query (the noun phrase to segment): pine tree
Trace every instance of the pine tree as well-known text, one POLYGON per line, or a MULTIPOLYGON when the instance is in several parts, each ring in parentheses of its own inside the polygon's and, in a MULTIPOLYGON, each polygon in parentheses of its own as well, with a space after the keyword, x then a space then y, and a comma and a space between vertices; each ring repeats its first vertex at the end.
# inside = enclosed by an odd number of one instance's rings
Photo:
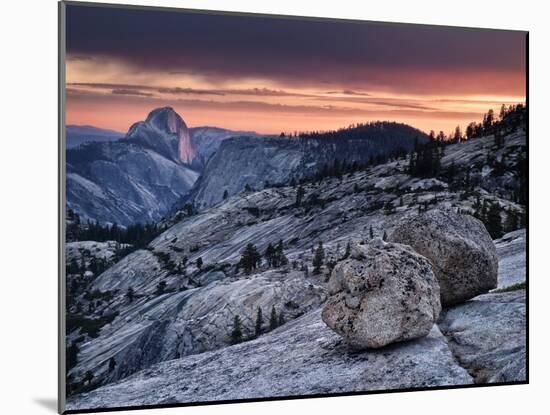
POLYGON ((486 220, 486 226, 487 230, 493 239, 501 238, 503 234, 500 210, 498 203, 492 203, 487 213, 486 220))
POLYGON ((504 120, 507 111, 506 106, 505 104, 502 104, 499 115, 499 118, 501 121, 504 120))
POLYGON ((261 257, 257 249, 252 243, 248 243, 247 245, 241 254, 241 258, 239 264, 245 271, 248 275, 252 270, 256 269, 260 262, 261 257))
POLYGON ((113 358, 115 357, 111 357, 109 361, 109 364, 108 371, 111 372, 115 370, 117 364, 115 359, 113 358))
POLYGON ((369 228, 369 238, 372 239, 374 238, 374 234, 372 226, 372 224, 369 228))
POLYGON ((461 141, 462 137, 462 133, 459 125, 455 129, 454 135, 453 137, 453 141, 457 143, 461 141))
POLYGON ((314 266, 313 273, 314 274, 319 274, 324 261, 325 255, 323 246, 321 241, 320 241, 314 255, 312 262, 313 268, 314 266))
POLYGON ((270 321, 270 330, 273 330, 278 327, 278 322, 276 310, 274 305, 273 305, 271 310, 270 321))
POLYGON ((262 330, 263 320, 263 315, 261 307, 258 307, 257 312, 256 320, 255 325, 255 336, 257 337, 261 334, 262 330))
POLYGON ((199 257, 198 259, 197 257, 196 264, 200 271, 201 267, 202 269, 203 263, 202 257, 199 257))
POLYGON ((129 287, 126 293, 126 297, 127 297, 129 303, 132 303, 134 299, 134 291, 132 287, 129 287))
POLYGON ((300 207, 305 193, 303 188, 300 184, 297 189, 295 204, 296 207, 300 207))
POLYGON ((385 241, 387 240, 387 234, 385 230, 384 229, 382 240, 385 241))
POLYGON ((87 371, 83 380, 89 384, 90 384, 94 377, 93 373, 91 371, 87 371))
POLYGON ((284 254, 284 250, 283 241, 279 239, 279 243, 278 243, 276 248, 275 249, 275 266, 278 267, 283 266, 288 264, 288 260, 284 254))
POLYGON ((475 122, 471 122, 467 127, 465 133, 467 139, 469 139, 473 138, 475 133, 476 124, 475 122))
POLYGON ((517 230, 519 227, 519 220, 517 215, 514 211, 510 209, 507 213, 505 225, 505 231, 507 232, 511 232, 517 230))
POLYGON ((67 369, 71 369, 76 366, 78 359, 79 348, 76 342, 74 342, 67 348, 66 359, 67 369))
POLYGON ((278 318, 278 326, 282 326, 285 322, 285 320, 284 315, 282 311, 280 311, 278 318))
POLYGON ((226 190, 224 190, 223 196, 223 200, 226 200, 227 199, 229 195, 228 196, 228 191, 226 190))
POLYGON ((351 251, 351 245, 349 241, 348 241, 346 245, 345 251, 343 259, 347 259, 350 255, 351 251))
POLYGON ((242 342, 243 338, 242 333, 241 322, 239 314, 234 316, 233 327, 231 333, 231 342, 232 344, 236 344, 242 342))
POLYGON ((264 256, 269 267, 272 267, 273 265, 275 253, 275 250, 272 244, 270 243, 269 243, 264 253, 264 256))

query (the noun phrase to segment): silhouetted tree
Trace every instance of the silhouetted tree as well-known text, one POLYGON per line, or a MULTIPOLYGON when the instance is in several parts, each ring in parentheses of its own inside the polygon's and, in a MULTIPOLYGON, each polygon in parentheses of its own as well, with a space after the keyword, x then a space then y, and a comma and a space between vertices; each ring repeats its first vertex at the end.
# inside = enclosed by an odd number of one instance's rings
POLYGON ((514 210, 510 209, 507 213, 505 224, 505 231, 508 232, 514 231, 518 229, 519 227, 519 220, 518 216, 514 210))
POLYGON ((296 207, 300 207, 302 202, 302 200, 305 194, 303 187, 300 184, 297 189, 295 205, 296 207))
POLYGON ((351 245, 349 241, 348 241, 346 245, 345 251, 343 259, 347 259, 350 256, 351 252, 351 245))
POLYGON ((87 371, 85 374, 83 381, 89 384, 90 384, 94 377, 93 373, 91 371, 87 371))
POLYGON ((126 293, 126 297, 127 297, 129 303, 132 303, 134 299, 134 291, 132 287, 128 287, 128 289, 126 293))
POLYGON ((167 283, 165 281, 161 281, 157 284, 156 289, 156 294, 159 295, 163 294, 165 291, 167 283))
POLYGON ((264 256, 269 267, 272 267, 273 265, 275 253, 275 249, 271 243, 269 243, 264 253, 264 256))
POLYGON ((232 344, 236 344, 242 342, 243 338, 240 316, 235 314, 233 322, 233 327, 231 333, 231 342, 232 344))
POLYGON ((258 307, 257 312, 255 326, 255 336, 257 337, 261 334, 262 330, 263 320, 263 315, 261 307, 258 307))
POLYGON ((270 319, 270 330, 274 330, 278 325, 278 320, 276 310, 274 305, 273 305, 271 310, 270 319))
POLYGON ((322 266, 324 262, 325 254, 323 246, 321 241, 319 241, 317 249, 315 251, 314 256, 312 262, 313 268, 313 273, 315 274, 319 274, 322 266))
POLYGON ((69 370, 76 366, 78 359, 79 348, 75 341, 67 348, 66 359, 67 369, 69 370))
POLYGON ((487 230, 493 239, 500 238, 503 234, 500 210, 498 203, 492 203, 487 212, 486 221, 486 226, 487 230))
POLYGON ((114 371, 117 365, 116 360, 113 358, 115 357, 111 357, 109 361, 109 365, 108 370, 110 372, 114 371))
POLYGON ((285 320, 284 315, 282 311, 279 312, 278 321, 278 326, 282 326, 285 322, 285 320))
POLYGON ((460 127, 461 126, 456 126, 455 131, 453 137, 453 141, 457 143, 461 141, 462 137, 462 133, 460 127))
POLYGON ((248 274, 253 270, 257 268, 260 262, 261 258, 260 254, 258 252, 256 247, 252 243, 248 243, 247 245, 241 254, 240 265, 244 270, 248 274))

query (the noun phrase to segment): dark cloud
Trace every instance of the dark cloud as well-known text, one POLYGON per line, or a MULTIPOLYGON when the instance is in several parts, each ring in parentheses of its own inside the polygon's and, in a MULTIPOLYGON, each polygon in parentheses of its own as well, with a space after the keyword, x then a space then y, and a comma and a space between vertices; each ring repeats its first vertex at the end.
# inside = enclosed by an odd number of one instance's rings
POLYGON ((284 97, 282 96, 303 97, 313 97, 317 95, 311 94, 307 94, 290 92, 282 90, 275 90, 267 88, 252 88, 250 89, 230 89, 222 90, 227 94, 244 95, 261 96, 284 97))
POLYGON ((69 61, 92 61, 94 57, 90 56, 70 55, 69 55, 65 58, 69 61))
MULTIPOLYGON (((118 89, 126 91, 141 91, 145 90, 168 94, 186 94, 209 95, 216 95, 220 96, 229 95, 271 96, 276 97, 288 96, 299 97, 314 97, 317 95, 297 93, 281 90, 276 90, 265 88, 235 89, 201 89, 185 87, 163 87, 144 85, 121 84, 107 83, 97 83, 76 82, 66 84, 71 87, 84 87, 96 89, 118 89)), ((137 95, 144 95, 142 94, 134 94, 137 95)))
POLYGON ((361 96, 365 97, 370 96, 370 94, 362 92, 358 92, 351 90, 344 90, 340 91, 328 91, 327 94, 333 94, 331 95, 340 94, 352 96, 361 96))
POLYGON ((157 91, 161 93, 180 94, 189 94, 210 95, 222 95, 220 96, 226 95, 220 91, 202 89, 186 88, 174 87, 172 88, 158 88, 157 91))
POLYGON ((154 94, 144 92, 134 89, 113 89, 110 93, 117 95, 130 95, 135 96, 152 97, 153 95, 154 94))
POLYGON ((427 106, 422 104, 418 104, 401 102, 394 100, 385 101, 375 100, 361 101, 366 102, 372 104, 382 106, 386 106, 404 108, 420 110, 426 110, 431 111, 436 110, 436 108, 427 106))
MULTIPOLYGON (((416 108, 406 108, 397 106, 393 109, 367 109, 338 105, 296 105, 272 103, 260 101, 217 101, 205 99, 185 99, 181 98, 167 99, 152 97, 146 99, 151 108, 166 106, 179 106, 196 110, 206 109, 211 110, 217 110, 221 113, 234 112, 251 113, 249 112, 313 115, 321 115, 331 117, 352 117, 361 116, 367 119, 373 117, 390 120, 394 120, 400 117, 442 117, 450 119, 458 119, 466 117, 474 119, 478 118, 479 114, 474 112, 449 111, 435 110, 428 111, 416 108)), ((71 98, 82 102, 104 102, 105 96, 102 92, 76 90, 68 89, 68 93, 71 98)), ((118 99, 132 100, 132 101, 145 99, 137 95, 119 96, 118 99)))
POLYGON ((70 87, 84 87, 98 89, 114 89, 143 90, 156 89, 149 86, 143 85, 124 84, 116 83, 100 83, 78 82, 66 83, 70 87))
MULTIPOLYGON (((67 5, 67 49, 70 56, 98 56, 121 59, 142 71, 153 70, 198 74, 213 81, 223 82, 243 77, 266 78, 290 85, 345 85, 350 88, 393 85, 393 87, 414 88, 416 75, 425 71, 433 73, 451 72, 454 77, 468 77, 480 72, 488 74, 525 74, 525 33, 521 32, 414 25, 404 25, 270 17, 188 12, 175 12, 95 6, 67 5), (406 80, 402 74, 407 72, 413 78, 406 80)), ((422 88, 430 87, 430 83, 425 81, 422 88)), ((480 85, 490 87, 489 82, 480 85)))
POLYGON ((436 110, 437 108, 409 100, 390 98, 384 98, 368 97, 364 98, 361 96, 354 97, 352 94, 351 97, 323 97, 315 98, 323 101, 338 102, 344 102, 354 104, 367 104, 383 106, 402 108, 431 111, 432 110, 436 110))

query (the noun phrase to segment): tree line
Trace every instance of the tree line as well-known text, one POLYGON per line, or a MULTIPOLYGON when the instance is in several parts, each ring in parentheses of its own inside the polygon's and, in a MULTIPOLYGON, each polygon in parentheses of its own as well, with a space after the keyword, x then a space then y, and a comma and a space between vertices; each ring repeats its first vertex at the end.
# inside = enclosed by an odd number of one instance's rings
POLYGON ((143 248, 165 229, 159 225, 151 223, 143 224, 139 223, 133 224, 123 227, 115 223, 111 225, 107 224, 103 225, 96 221, 86 221, 86 223, 82 223, 79 214, 70 209, 67 212, 67 241, 80 241, 89 240, 101 242, 108 241, 114 241, 125 244, 131 244, 135 249, 143 248))

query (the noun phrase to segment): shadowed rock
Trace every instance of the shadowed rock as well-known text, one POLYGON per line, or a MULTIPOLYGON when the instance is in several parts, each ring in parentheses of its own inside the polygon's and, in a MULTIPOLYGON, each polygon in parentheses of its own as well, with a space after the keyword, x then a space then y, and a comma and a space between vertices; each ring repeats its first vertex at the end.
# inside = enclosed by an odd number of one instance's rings
POLYGON ((331 328, 346 339, 351 346, 358 348, 379 348, 395 342, 409 340, 425 336, 429 333, 441 310, 439 295, 439 287, 428 260, 415 252, 409 247, 400 244, 386 243, 378 238, 365 245, 357 245, 352 248, 350 258, 338 263, 329 282, 329 299, 323 310, 322 319, 331 328))
POLYGON ((449 345, 459 363, 468 370, 478 383, 523 381, 527 380, 526 349, 526 293, 524 289, 510 292, 486 294, 445 311, 442 315, 438 325, 449 340, 449 345))
POLYGON ((429 259, 433 266, 433 270, 439 282, 441 295, 441 302, 443 306, 447 306, 460 303, 497 287, 498 260, 495 246, 483 223, 471 216, 467 215, 457 214, 449 210, 443 210, 435 209, 419 215, 409 215, 401 219, 388 236, 389 241, 410 245, 419 253, 429 259))

